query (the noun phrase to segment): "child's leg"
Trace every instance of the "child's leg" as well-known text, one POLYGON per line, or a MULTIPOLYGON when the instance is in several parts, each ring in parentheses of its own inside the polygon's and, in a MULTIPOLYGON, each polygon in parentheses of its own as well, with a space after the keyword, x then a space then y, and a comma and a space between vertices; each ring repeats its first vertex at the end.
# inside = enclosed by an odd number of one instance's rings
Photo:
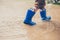
POLYGON ((26 17, 24 21, 24 23, 32 26, 36 24, 35 22, 32 22, 32 19, 35 14, 37 10, 37 9, 38 8, 34 7, 27 10, 27 12, 26 17))
POLYGON ((28 9, 25 20, 24 21, 25 24, 31 25, 35 25, 37 23, 32 22, 32 17, 33 17, 35 13, 33 9, 28 9))
POLYGON ((51 17, 46 15, 46 9, 44 7, 42 10, 41 8, 40 14, 43 21, 48 21, 52 18, 51 17))
POLYGON ((38 8, 41 9, 40 13, 42 20, 48 21, 52 18, 50 16, 46 16, 46 12, 45 5, 45 1, 40 1, 42 2, 38 3, 38 8))

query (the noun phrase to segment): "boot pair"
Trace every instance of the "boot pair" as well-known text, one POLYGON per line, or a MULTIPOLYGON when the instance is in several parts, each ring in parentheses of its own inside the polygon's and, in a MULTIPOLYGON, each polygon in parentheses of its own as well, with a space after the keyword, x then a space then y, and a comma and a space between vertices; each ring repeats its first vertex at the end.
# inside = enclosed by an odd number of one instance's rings
MULTIPOLYGON (((32 25, 30 26, 32 26, 36 24, 35 22, 32 22, 32 19, 35 14, 35 12, 29 9, 27 12, 26 19, 25 17, 24 24, 32 25)), ((40 14, 43 21, 50 21, 51 17, 49 15, 47 18, 46 13, 46 9, 42 9, 42 11, 40 11, 40 14)))

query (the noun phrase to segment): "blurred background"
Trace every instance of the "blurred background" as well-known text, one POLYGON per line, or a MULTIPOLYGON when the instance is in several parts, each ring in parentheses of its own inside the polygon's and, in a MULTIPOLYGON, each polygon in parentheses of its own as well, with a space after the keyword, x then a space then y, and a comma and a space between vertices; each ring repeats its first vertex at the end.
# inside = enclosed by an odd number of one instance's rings
POLYGON ((47 0, 48 3, 60 3, 60 0, 47 0))

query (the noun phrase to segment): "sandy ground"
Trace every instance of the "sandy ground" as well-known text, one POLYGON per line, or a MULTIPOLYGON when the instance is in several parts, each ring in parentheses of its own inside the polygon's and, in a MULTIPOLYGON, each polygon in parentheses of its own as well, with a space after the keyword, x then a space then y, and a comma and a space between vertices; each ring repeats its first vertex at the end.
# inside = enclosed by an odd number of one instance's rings
POLYGON ((24 18, 26 14, 26 10, 31 7, 32 7, 34 2, 32 0, 30 1, 29 1, 25 0, 27 1, 21 0, 0 0, 0 40, 60 40, 60 6, 56 5, 48 4, 46 6, 47 11, 47 15, 51 15, 52 18, 50 22, 44 22, 41 20, 39 19, 41 19, 39 14, 39 10, 34 17, 33 18, 33 19, 37 24, 34 26, 25 25, 23 22, 24 18))

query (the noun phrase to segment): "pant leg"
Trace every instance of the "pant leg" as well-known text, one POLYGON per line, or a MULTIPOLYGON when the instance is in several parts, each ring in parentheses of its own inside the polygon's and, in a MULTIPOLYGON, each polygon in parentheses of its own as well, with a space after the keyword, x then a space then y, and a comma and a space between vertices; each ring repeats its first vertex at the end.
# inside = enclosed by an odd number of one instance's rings
POLYGON ((43 9, 44 8, 46 3, 45 4, 45 0, 37 0, 34 2, 37 2, 37 8, 39 9, 43 9))

